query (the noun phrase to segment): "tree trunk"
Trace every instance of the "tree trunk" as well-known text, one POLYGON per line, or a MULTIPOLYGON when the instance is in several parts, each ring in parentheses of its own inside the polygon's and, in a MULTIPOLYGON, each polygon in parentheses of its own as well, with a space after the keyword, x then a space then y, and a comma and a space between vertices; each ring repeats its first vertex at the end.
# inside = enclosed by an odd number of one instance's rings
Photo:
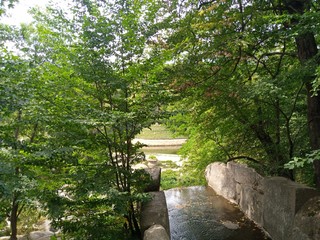
MULTIPOLYGON (((312 72, 309 76, 305 76, 304 80, 306 84, 307 94, 307 111, 308 127, 310 143, 312 150, 316 150, 320 149, 320 91, 315 94, 312 87, 312 81, 314 77, 312 72)), ((300 61, 303 65, 307 64, 312 66, 314 63, 314 69, 318 64, 314 58, 318 53, 316 41, 313 33, 307 31, 307 33, 300 35, 296 38, 296 43, 298 52, 298 56, 300 61)), ((315 182, 317 187, 320 188, 320 159, 314 159, 315 182)))
MULTIPOLYGON (((316 150, 320 149, 320 91, 316 92, 319 94, 314 94, 312 87, 312 80, 314 80, 313 72, 311 72, 310 75, 306 75, 302 80, 305 82, 307 91, 307 111, 308 127, 310 143, 312 150, 316 150)), ((302 65, 308 64, 308 68, 313 66, 315 70, 319 63, 315 58, 318 52, 317 45, 315 38, 314 33, 309 31, 298 35, 295 39, 298 53, 298 57, 302 65)), ((298 14, 303 15, 305 11, 309 11, 311 4, 311 0, 286 0, 282 2, 286 7, 289 14, 298 14)), ((320 188, 320 159, 314 159, 315 182, 317 187, 320 188)), ((300 23, 296 20, 292 20, 292 24, 296 24, 300 23)))
POLYGON ((284 165, 286 159, 284 155, 279 151, 279 144, 275 143, 271 137, 266 131, 263 126, 263 125, 260 124, 250 125, 251 128, 262 145, 268 157, 270 162, 269 161, 270 169, 272 174, 275 174, 294 180, 294 175, 292 170, 291 170, 286 169, 279 167, 284 165))
POLYGON ((141 236, 141 233, 139 225, 135 215, 135 211, 134 207, 133 202, 130 202, 130 210, 132 217, 133 224, 134 228, 134 235, 137 236, 141 236))
MULTIPOLYGON (((312 150, 316 150, 320 149, 320 93, 319 93, 315 96, 312 91, 312 84, 307 82, 306 86, 308 91, 307 97, 308 109, 308 127, 309 133, 310 143, 312 150)), ((315 159, 313 163, 315 174, 315 181, 317 188, 320 188, 320 159, 315 159)))
POLYGON ((10 217, 10 221, 11 233, 10 240, 17 240, 17 228, 19 205, 17 201, 16 197, 14 197, 12 203, 12 207, 10 217))

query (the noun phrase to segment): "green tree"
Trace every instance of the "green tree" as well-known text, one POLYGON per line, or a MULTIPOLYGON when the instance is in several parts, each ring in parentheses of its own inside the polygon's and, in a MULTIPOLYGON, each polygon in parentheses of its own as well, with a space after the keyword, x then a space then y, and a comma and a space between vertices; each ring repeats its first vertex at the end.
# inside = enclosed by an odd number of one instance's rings
MULTIPOLYGON (((301 63, 304 74, 301 76, 302 80, 305 84, 307 91, 307 114, 310 143, 311 149, 315 151, 320 149, 320 123, 318 119, 320 115, 320 101, 319 90, 314 88, 315 76, 315 72, 319 65, 317 41, 315 36, 319 32, 312 26, 314 25, 313 21, 318 15, 318 5, 317 1, 305 0, 307 1, 295 1, 283 1, 282 3, 285 7, 285 11, 291 18, 288 27, 295 29, 295 33, 294 39, 295 39, 298 57, 301 63)), ((315 171, 315 181, 318 188, 320 188, 320 159, 314 159, 313 163, 315 171)))
POLYGON ((15 3, 19 1, 17 0, 2 0, 0 3, 0 17, 4 14, 5 14, 7 9, 9 8, 13 8, 15 3))
POLYGON ((130 235, 139 235, 138 214, 138 203, 146 198, 143 189, 149 179, 143 171, 132 170, 132 165, 142 159, 138 150, 142 145, 132 143, 132 139, 145 127, 149 126, 162 116, 160 105, 163 98, 167 93, 157 78, 157 69, 162 60, 150 58, 155 54, 151 48, 146 52, 148 36, 147 30, 143 24, 142 19, 152 18, 152 14, 148 9, 154 10, 152 5, 142 5, 150 2, 135 3, 126 1, 111 5, 102 1, 77 3, 72 10, 75 14, 72 19, 58 9, 49 8, 46 13, 35 12, 36 21, 35 26, 37 38, 32 43, 36 42, 38 47, 36 53, 43 57, 43 61, 36 65, 40 85, 38 95, 46 110, 44 116, 48 119, 45 129, 48 140, 44 149, 33 154, 34 165, 41 168, 45 167, 52 176, 51 184, 41 185, 45 192, 43 199, 46 203, 54 225, 61 228, 67 236, 85 239, 91 238, 104 239, 124 238, 130 235))
MULTIPOLYGON (((288 28, 288 22, 291 17, 287 15, 283 6, 271 1, 215 1, 201 2, 197 7, 190 1, 183 14, 171 23, 176 26, 167 42, 174 57, 171 66, 168 67, 175 90, 183 99, 178 101, 178 109, 186 109, 174 120, 179 124, 184 123, 192 139, 189 144, 195 144, 210 141, 215 143, 212 154, 209 158, 224 155, 226 160, 239 159, 253 160, 260 163, 269 174, 279 174, 294 178, 293 173, 282 167, 295 156, 308 151, 307 143, 304 139, 306 134, 305 104, 304 99, 307 93, 303 87, 304 83, 302 76, 303 72, 298 59, 294 37, 297 32, 297 28, 288 28)), ((189 147, 196 153, 200 151, 202 147, 189 147)))
MULTIPOLYGON (((38 134, 42 132, 40 126, 42 121, 41 114, 41 108, 38 104, 35 92, 35 82, 32 75, 34 69, 30 68, 31 61, 23 57, 23 52, 13 52, 4 46, 1 50, 1 69, 0 76, 1 80, 0 89, 1 100, 0 117, 0 144, 1 166, 0 170, 1 198, 1 216, 3 221, 7 217, 9 218, 11 230, 11 240, 17 239, 17 225, 19 217, 24 208, 34 205, 36 198, 36 191, 38 184, 37 177, 32 167, 28 163, 27 155, 36 149, 39 142, 38 134)), ((18 44, 17 31, 9 31, 12 35, 9 40, 14 40, 18 44)), ((5 31, 10 28, 4 28, 5 31)))

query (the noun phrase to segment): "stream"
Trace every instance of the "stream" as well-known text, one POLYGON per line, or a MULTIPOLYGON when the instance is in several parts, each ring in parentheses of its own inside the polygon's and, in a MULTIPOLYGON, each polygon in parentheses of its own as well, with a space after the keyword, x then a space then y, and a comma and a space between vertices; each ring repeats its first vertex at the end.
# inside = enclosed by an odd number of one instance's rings
POLYGON ((171 240, 256 240, 271 239, 265 236, 264 232, 260 229, 241 212, 236 206, 215 193, 210 187, 200 186, 193 187, 178 188, 167 190, 165 192, 169 215, 170 228, 171 236, 171 240))

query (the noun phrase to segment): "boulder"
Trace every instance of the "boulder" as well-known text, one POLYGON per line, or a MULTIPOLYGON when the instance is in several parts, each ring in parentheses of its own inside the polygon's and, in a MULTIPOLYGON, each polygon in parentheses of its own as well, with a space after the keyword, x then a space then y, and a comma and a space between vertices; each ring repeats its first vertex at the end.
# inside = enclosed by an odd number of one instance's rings
POLYGON ((238 204, 241 210, 267 232, 273 240, 311 240, 320 239, 320 194, 317 190, 282 177, 262 177, 253 169, 241 164, 230 162, 226 164, 216 162, 207 166, 206 171, 206 178, 209 186, 213 188, 217 193, 232 202, 238 204))
POLYGON ((234 203, 237 203, 236 183, 234 179, 230 170, 228 169, 226 163, 216 162, 207 166, 205 173, 206 179, 208 183, 208 185, 216 191, 216 193, 224 197, 230 201, 234 203))
POLYGON ((240 209, 252 220, 260 226, 264 225, 263 224, 263 208, 264 202, 263 193, 259 191, 258 191, 251 186, 249 185, 240 185, 240 189, 241 189, 239 205, 240 209))
POLYGON ((144 191, 147 192, 159 191, 160 190, 161 172, 161 168, 157 167, 153 167, 155 168, 145 168, 145 171, 150 175, 151 179, 151 180, 150 184, 146 187, 144 191))
POLYGON ((271 235, 274 240, 281 240, 288 239, 288 235, 293 231, 293 223, 295 215, 306 202, 311 198, 319 194, 315 189, 308 187, 298 183, 293 182, 285 178, 281 177, 271 177, 263 179, 262 186, 264 194, 263 215, 263 228, 271 235))
POLYGON ((144 233, 144 240, 170 240, 170 239, 164 227, 158 224, 156 224, 147 229, 144 233))
POLYGON ((235 181, 240 184, 246 185, 250 185, 255 186, 259 184, 263 178, 260 174, 259 174, 253 169, 247 166, 248 165, 241 164, 234 162, 228 162, 227 165, 227 167, 232 174, 235 181))

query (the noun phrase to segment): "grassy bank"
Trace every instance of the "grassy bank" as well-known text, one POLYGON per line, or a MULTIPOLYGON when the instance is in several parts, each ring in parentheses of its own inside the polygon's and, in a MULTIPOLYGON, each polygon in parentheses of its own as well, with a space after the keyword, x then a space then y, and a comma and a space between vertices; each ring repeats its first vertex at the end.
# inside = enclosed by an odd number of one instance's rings
POLYGON ((174 134, 167 129, 164 125, 157 124, 153 124, 150 128, 145 128, 140 134, 136 136, 136 138, 145 139, 170 139, 181 138, 185 138, 185 136, 174 136, 174 134))

